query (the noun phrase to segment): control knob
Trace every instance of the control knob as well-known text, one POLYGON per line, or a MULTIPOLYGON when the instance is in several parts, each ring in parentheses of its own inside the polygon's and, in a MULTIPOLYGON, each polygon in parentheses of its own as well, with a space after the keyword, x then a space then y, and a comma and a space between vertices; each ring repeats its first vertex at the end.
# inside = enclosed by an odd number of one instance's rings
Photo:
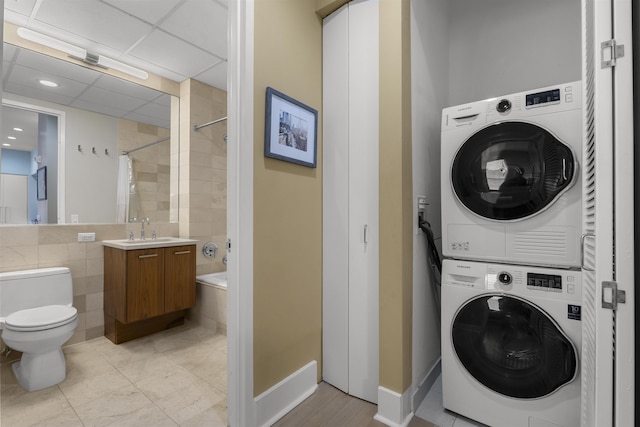
POLYGON ((512 102, 507 99, 503 99, 496 105, 496 110, 501 113, 504 113, 510 110, 512 106, 512 102))
POLYGON ((498 274, 498 281, 503 285, 508 285, 512 283, 512 276, 510 273, 506 272, 502 272, 498 274))

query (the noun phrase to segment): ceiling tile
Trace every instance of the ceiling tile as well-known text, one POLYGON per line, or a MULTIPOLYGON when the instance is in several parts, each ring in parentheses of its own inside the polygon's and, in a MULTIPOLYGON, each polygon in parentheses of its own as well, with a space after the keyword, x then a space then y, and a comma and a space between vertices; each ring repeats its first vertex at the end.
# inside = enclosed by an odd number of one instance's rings
POLYGON ((218 62, 218 58, 192 46, 160 30, 155 30, 131 51, 131 55, 144 60, 173 72, 189 76, 194 76, 211 65, 218 62))
POLYGON ((227 84, 227 61, 223 61, 211 68, 195 76, 194 78, 199 81, 220 89, 226 90, 227 84))
POLYGON ((3 91, 12 94, 18 94, 18 95, 39 100, 51 102, 59 104, 66 105, 74 98, 47 90, 31 85, 21 85, 12 81, 3 87, 3 91))
POLYGON ((164 95, 164 93, 153 89, 130 82, 109 76, 103 75, 100 79, 95 82, 93 86, 101 89, 127 95, 136 98, 146 101, 152 101, 164 95))
MULTIPOLYGON (((79 101, 95 104, 101 104, 115 109, 128 111, 138 108, 146 103, 144 100, 123 94, 95 87, 91 87, 86 90, 78 100, 79 101)), ((76 101, 72 105, 76 106, 76 101)))
POLYGON ((154 25, 157 25, 158 21, 163 18, 173 9, 184 0, 137 0, 133 1, 129 0, 103 0, 104 2, 124 11, 145 21, 154 25))
POLYGON ((213 0, 189 0, 181 6, 164 22, 159 26, 164 30, 223 59, 227 59, 227 9, 213 0))
MULTIPOLYGON (((77 35, 83 38, 124 52, 152 29, 150 25, 128 14, 97 0, 56 0, 54 1, 43 1, 36 15, 36 20, 45 23, 49 26, 58 28, 62 34, 69 33, 77 35)), ((90 48, 92 46, 82 46, 90 48)))
POLYGON ((14 62, 20 65, 36 70, 45 70, 52 75, 60 76, 80 82, 89 84, 97 80, 102 74, 102 73, 68 62, 64 61, 45 55, 40 54, 26 49, 21 49, 14 62))
POLYGON ((8 11, 14 12, 18 14, 23 15, 26 17, 30 16, 34 7, 36 3, 36 0, 22 0, 18 1, 14 0, 5 0, 4 3, 5 14, 8 11))
MULTIPOLYGON (((60 93, 64 92, 66 96, 73 97, 78 96, 87 86, 86 84, 45 71, 22 66, 18 64, 14 64, 10 71, 9 80, 17 85, 24 87, 32 87, 44 93, 50 93, 52 97, 60 93), (45 79, 55 81, 60 86, 55 88, 46 88, 37 82, 41 79, 45 79)), ((3 89, 10 91, 8 87, 3 89)))

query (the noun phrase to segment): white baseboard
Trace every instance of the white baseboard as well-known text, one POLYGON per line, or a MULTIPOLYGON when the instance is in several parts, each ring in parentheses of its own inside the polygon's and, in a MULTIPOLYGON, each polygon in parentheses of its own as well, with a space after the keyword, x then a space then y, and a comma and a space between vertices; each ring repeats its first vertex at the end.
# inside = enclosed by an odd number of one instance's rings
POLYGON ((261 394, 255 398, 256 410, 256 425, 264 427, 270 426, 289 412, 314 392, 317 388, 317 362, 314 360, 303 367, 261 394))
POLYGON ((413 394, 412 399, 412 409, 414 413, 415 413, 420 404, 421 404, 437 379, 441 372, 441 360, 440 357, 432 367, 420 384, 417 387, 413 394))
POLYGON ((374 419, 390 427, 407 427, 413 416, 411 409, 411 388, 407 389, 402 395, 398 393, 380 386, 378 389, 378 411, 374 419))

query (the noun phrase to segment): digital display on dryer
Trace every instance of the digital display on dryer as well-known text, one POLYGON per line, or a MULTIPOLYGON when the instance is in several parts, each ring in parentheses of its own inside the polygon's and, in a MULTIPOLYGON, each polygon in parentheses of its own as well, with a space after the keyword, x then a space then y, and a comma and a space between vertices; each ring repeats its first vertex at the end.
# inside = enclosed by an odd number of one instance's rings
POLYGON ((560 101, 560 89, 554 89, 552 90, 526 95, 526 106, 531 107, 540 105, 548 103, 555 103, 560 101))
POLYGON ((557 291, 562 291, 562 277, 558 275, 551 275, 535 273, 527 273, 527 286, 533 288, 542 288, 557 291))

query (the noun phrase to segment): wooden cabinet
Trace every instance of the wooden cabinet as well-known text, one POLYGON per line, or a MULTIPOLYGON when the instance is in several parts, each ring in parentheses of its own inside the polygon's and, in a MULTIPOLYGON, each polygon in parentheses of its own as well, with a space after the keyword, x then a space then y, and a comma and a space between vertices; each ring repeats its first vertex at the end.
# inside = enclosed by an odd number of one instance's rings
POLYGON ((184 323, 185 310, 195 305, 196 245, 177 246, 130 250, 126 250, 109 247, 104 247, 105 304, 104 308, 105 322, 105 335, 116 344, 184 323))

